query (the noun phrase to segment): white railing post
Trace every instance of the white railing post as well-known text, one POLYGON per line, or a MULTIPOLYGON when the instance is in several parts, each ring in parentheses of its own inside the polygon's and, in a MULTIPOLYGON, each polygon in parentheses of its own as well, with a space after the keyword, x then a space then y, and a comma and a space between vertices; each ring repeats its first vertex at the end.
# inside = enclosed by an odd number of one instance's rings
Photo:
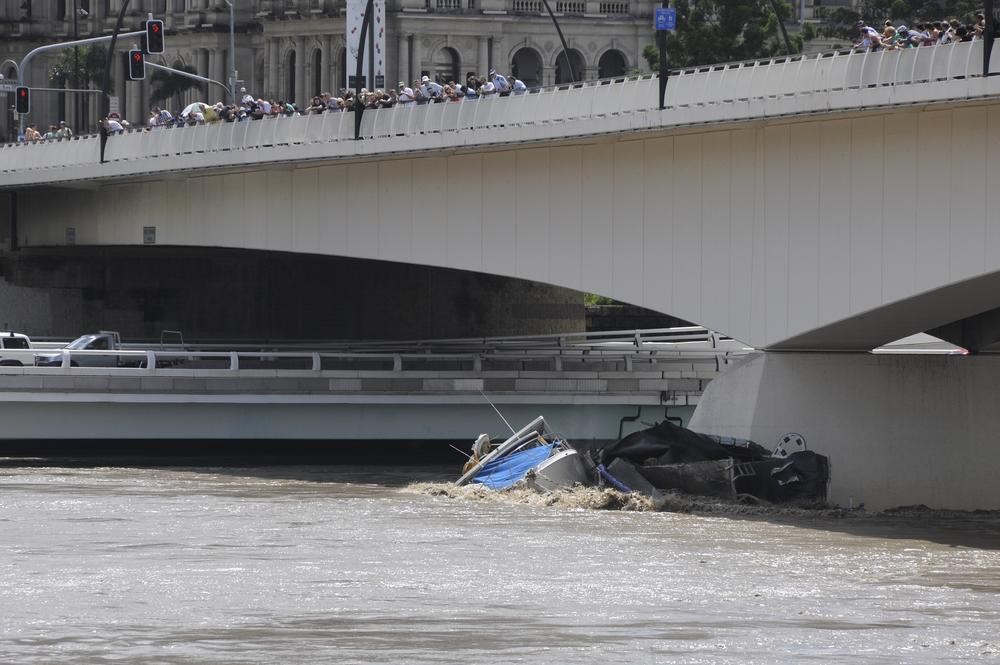
POLYGON ((229 368, 231 371, 235 371, 239 370, 239 356, 238 352, 234 351, 229 353, 229 357, 230 363, 229 368))

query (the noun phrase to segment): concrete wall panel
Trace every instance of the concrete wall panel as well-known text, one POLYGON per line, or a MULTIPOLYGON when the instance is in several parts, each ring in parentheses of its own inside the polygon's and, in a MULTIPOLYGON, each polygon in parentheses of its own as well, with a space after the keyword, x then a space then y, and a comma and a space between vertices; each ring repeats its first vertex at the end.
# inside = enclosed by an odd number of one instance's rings
POLYGON ((701 303, 702 253, 701 247, 703 218, 702 199, 703 136, 698 134, 680 136, 675 139, 675 147, 673 175, 673 213, 674 217, 673 242, 671 246, 673 271, 671 282, 675 310, 687 313, 680 317, 692 321, 702 320, 701 303))
MULTIPOLYGON (((383 259, 401 262, 419 260, 414 252, 415 228, 418 224, 428 232, 432 225, 431 216, 444 214, 443 206, 437 205, 438 185, 433 174, 427 174, 423 165, 414 171, 410 160, 378 163, 378 198, 371 203, 378 206, 378 220, 371 220, 378 223, 378 256, 383 259)), ((432 260, 429 255, 426 260, 432 260)))
POLYGON ((266 246, 268 216, 267 215, 268 205, 267 176, 266 172, 261 171, 244 174, 244 195, 245 201, 244 208, 245 214, 241 224, 242 233, 233 241, 239 243, 234 246, 251 249, 258 249, 266 246))
POLYGON ((631 303, 642 302, 643 270, 642 264, 643 252, 643 215, 644 209, 643 190, 644 146, 642 141, 629 141, 616 144, 614 152, 615 167, 614 172, 614 182, 613 225, 611 255, 612 259, 612 296, 618 300, 631 303))
POLYGON ((516 183, 516 152, 503 152, 483 155, 483 260, 482 271, 500 274, 510 274, 515 266, 516 237, 516 220, 508 205, 510 192, 514 191, 516 183))
POLYGON ((320 199, 318 195, 319 181, 318 183, 319 168, 307 168, 293 171, 292 175, 291 216, 291 251, 306 253, 315 252, 319 241, 320 215, 320 199))
POLYGON ((517 277, 538 281, 547 281, 549 276, 549 217, 550 205, 549 201, 550 183, 549 179, 551 150, 545 149, 517 151, 515 189, 497 196, 506 200, 502 207, 516 217, 515 228, 515 273, 517 277))
POLYGON ((790 176, 789 193, 790 201, 788 275, 788 325, 791 330, 811 329, 819 324, 818 306, 819 226, 820 165, 816 156, 820 142, 820 129, 817 122, 790 126, 790 176))
POLYGON ((950 278, 949 259, 949 215, 951 196, 947 186, 950 182, 951 154, 951 114, 946 111, 929 111, 921 114, 918 120, 918 143, 919 149, 917 181, 917 268, 915 290, 919 292, 931 289, 938 285, 947 284, 950 278))
POLYGON ((822 188, 820 194, 820 242, 818 307, 820 320, 836 320, 850 315, 850 213, 852 153, 850 148, 851 124, 849 120, 839 120, 834 122, 822 124, 820 148, 822 188))
POLYGON ((732 264, 728 259, 732 255, 731 236, 731 181, 733 174, 731 167, 731 132, 705 135, 702 151, 702 199, 703 221, 701 231, 700 249, 701 253, 700 296, 702 303, 702 313, 706 320, 718 321, 716 325, 722 329, 730 329, 730 292, 732 264))
POLYGON ((882 221, 884 188, 883 183, 883 156, 886 149, 883 136, 884 119, 879 116, 852 120, 851 145, 852 155, 850 213, 850 260, 851 311, 856 313, 875 308, 882 302, 882 250, 883 232, 882 221), (874 159, 866 158, 869 153, 878 157, 874 159))
POLYGON ((345 166, 326 166, 319 169, 318 180, 320 207, 320 220, 318 253, 338 255, 347 255, 347 183, 345 166))
POLYGON ((346 248, 349 256, 364 258, 376 258, 378 254, 379 221, 378 216, 378 166, 375 162, 349 166, 343 173, 347 181, 346 201, 347 243, 346 248))
MULTIPOLYGON (((447 161, 440 157, 420 159, 413 163, 412 218, 412 260, 418 263, 446 266, 447 258, 448 212, 447 187, 447 161)), ((405 233, 404 229, 400 227, 398 232, 405 233)))
POLYGON ((483 188, 482 169, 483 157, 479 155, 459 155, 447 161, 447 192, 446 201, 447 233, 446 264, 459 269, 472 270, 481 270, 483 259, 483 188))
POLYGON ((647 140, 644 153, 643 184, 643 235, 642 258, 643 302, 652 309, 665 312, 673 311, 673 202, 675 195, 673 187, 673 176, 674 140, 669 138, 647 140))
POLYGON ((987 219, 985 245, 985 254, 988 271, 1000 270, 1000 217, 995 211, 1000 210, 1000 187, 995 186, 1000 180, 1000 160, 992 158, 1000 154, 1000 105, 987 106, 986 126, 979 131, 983 132, 981 138, 984 144, 988 158, 985 171, 986 179, 988 184, 986 193, 988 215, 987 219))
POLYGON ((578 146, 552 148, 550 165, 558 167, 550 169, 549 182, 550 190, 548 198, 549 204, 549 278, 554 283, 564 285, 576 285, 581 283, 583 268, 581 262, 582 243, 581 224, 582 168, 582 148, 578 146))
MULTIPOLYGON (((205 206, 200 217, 192 222, 197 224, 207 246, 227 246, 227 237, 234 220, 238 218, 239 211, 231 209, 227 197, 226 179, 233 176, 216 175, 204 179, 205 206)), ((157 228, 157 243, 162 242, 157 228)))
POLYGON ((886 122, 883 129, 885 158, 883 165, 884 192, 882 206, 882 251, 883 297, 890 301, 905 297, 911 293, 915 283, 917 267, 916 261, 917 175, 919 151, 917 114, 901 113, 890 122, 886 122))
POLYGON ((753 299, 754 234, 755 222, 756 178, 755 170, 756 160, 757 132, 751 128, 731 132, 730 195, 731 222, 730 293, 729 334, 738 339, 747 340, 751 338, 751 306, 753 299))
POLYGON ((613 194, 606 185, 614 180, 613 171, 614 145, 601 145, 583 147, 582 191, 579 203, 581 222, 581 256, 582 270, 581 290, 610 296, 613 289, 613 273, 611 265, 611 255, 613 239, 613 194))
POLYGON ((290 251, 292 247, 292 173, 288 171, 269 171, 266 186, 267 193, 265 230, 266 234, 265 247, 279 251, 290 251))
POLYGON ((789 228, 791 212, 790 207, 790 127, 786 125, 764 128, 765 154, 764 188, 765 192, 764 210, 765 258, 765 330, 768 338, 781 338, 787 335, 789 313, 788 300, 790 265, 789 228))
POLYGON ((986 177, 986 142, 981 134, 962 130, 958 128, 978 127, 985 128, 987 124, 986 109, 980 108, 955 109, 953 117, 953 127, 950 158, 952 166, 949 187, 952 199, 948 217, 949 221, 950 277, 953 282, 979 275, 986 270, 986 232, 987 216, 986 195, 988 184, 986 177))

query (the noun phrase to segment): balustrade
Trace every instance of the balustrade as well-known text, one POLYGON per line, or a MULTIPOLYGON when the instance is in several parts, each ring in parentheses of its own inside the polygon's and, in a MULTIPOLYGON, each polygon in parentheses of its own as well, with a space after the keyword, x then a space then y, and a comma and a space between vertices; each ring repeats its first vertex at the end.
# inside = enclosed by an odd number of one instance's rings
MULTIPOLYGON (((655 76, 629 77, 535 90, 528 94, 372 110, 364 112, 360 144, 354 141, 354 112, 345 112, 134 132, 108 139, 107 162, 142 161, 155 171, 157 158, 172 160, 190 155, 230 153, 225 161, 239 161, 235 153, 282 146, 340 144, 344 147, 326 149, 329 155, 388 152, 412 138, 463 134, 455 141, 476 143, 473 132, 501 128, 540 128, 562 124, 573 135, 602 132, 614 127, 612 120, 628 116, 644 128, 829 110, 838 107, 880 106, 989 94, 994 78, 981 79, 983 41, 900 51, 831 53, 710 66, 672 72, 667 84, 666 111, 657 111, 658 80, 655 76)), ((0 172, 12 175, 42 169, 85 178, 99 158, 97 137, 87 137, 66 141, 32 144, 10 144, 0 149, 0 172)), ((994 49, 990 72, 1000 72, 1000 47, 994 49)), ((531 0, 514 0, 522 6, 541 4, 531 0)), ((247 155, 248 160, 262 159, 261 155, 247 155)), ((564 130, 545 131, 555 136, 564 130)))

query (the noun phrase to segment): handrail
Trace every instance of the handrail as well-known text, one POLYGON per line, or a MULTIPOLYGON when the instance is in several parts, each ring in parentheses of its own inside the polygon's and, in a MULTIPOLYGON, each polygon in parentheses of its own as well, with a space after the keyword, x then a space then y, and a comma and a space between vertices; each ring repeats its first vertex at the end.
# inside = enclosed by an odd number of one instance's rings
MULTIPOLYGON (((347 156, 393 150, 398 137, 413 137, 517 126, 524 128, 566 123, 566 132, 574 133, 572 122, 634 114, 649 114, 641 120, 658 126, 697 121, 703 114, 679 111, 696 107, 732 105, 734 117, 756 112, 739 101, 727 99, 726 90, 745 90, 747 102, 759 100, 775 105, 778 113, 802 112, 793 99, 834 92, 915 85, 939 80, 983 78, 973 65, 985 43, 978 41, 887 51, 840 51, 724 64, 678 70, 668 82, 666 110, 657 112, 654 95, 640 95, 657 76, 620 77, 535 89, 526 94, 380 109, 365 116, 361 136, 374 144, 353 141, 353 111, 341 112, 337 123, 314 115, 245 121, 236 125, 220 122, 207 126, 130 131, 125 137, 112 136, 109 143, 108 163, 141 160, 157 170, 156 158, 164 158, 176 163, 176 157, 304 144, 335 144, 347 156), (801 74, 806 71, 823 74, 806 78, 801 74)), ((84 142, 97 140, 83 136, 70 152, 65 144, 46 142, 0 145, 0 172, 11 173, 53 169, 61 170, 92 166, 98 162, 97 150, 84 142)))

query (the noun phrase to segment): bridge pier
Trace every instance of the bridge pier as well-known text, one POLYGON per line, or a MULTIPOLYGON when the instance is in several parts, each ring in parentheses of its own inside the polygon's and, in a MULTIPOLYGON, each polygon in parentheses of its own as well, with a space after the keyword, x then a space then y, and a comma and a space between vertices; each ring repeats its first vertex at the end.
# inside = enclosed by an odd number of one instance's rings
POLYGON ((999 356, 896 355, 766 352, 752 356, 708 385, 689 426, 698 431, 750 438, 770 448, 787 432, 801 433, 810 449, 828 456, 831 462, 830 502, 843 506, 864 504, 869 510, 919 504, 938 509, 1000 509, 1000 413, 999 356))

